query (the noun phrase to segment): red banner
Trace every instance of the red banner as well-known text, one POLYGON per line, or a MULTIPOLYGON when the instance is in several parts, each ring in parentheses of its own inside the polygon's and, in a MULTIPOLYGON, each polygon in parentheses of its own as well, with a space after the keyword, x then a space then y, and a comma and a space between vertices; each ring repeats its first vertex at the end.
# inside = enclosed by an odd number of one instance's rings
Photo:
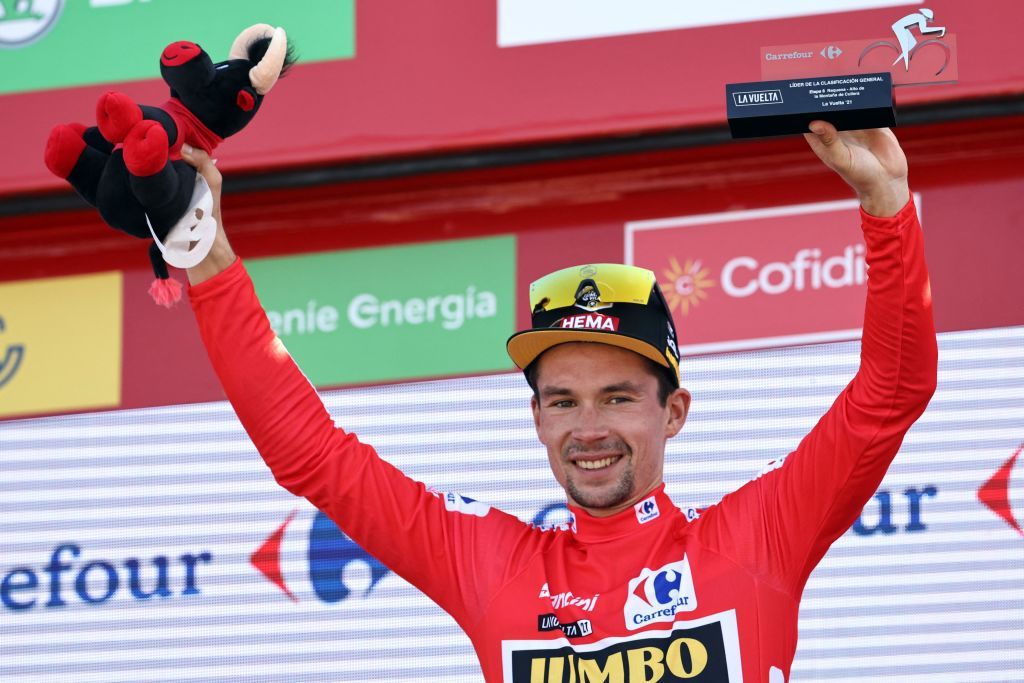
POLYGON ((866 285, 865 248, 861 234, 857 201, 850 200, 627 223, 625 251, 626 262, 654 270, 674 316, 684 354, 858 338, 862 324, 866 285))
MULTIPOLYGON (((875 9, 829 10, 826 2, 815 4, 815 14, 795 10, 782 17, 776 8, 796 3, 761 3, 762 15, 754 17, 751 3, 722 4, 704 25, 696 25, 686 17, 642 15, 644 21, 615 31, 605 25, 588 28, 601 7, 570 17, 580 28, 564 27, 551 35, 512 38, 503 46, 498 37, 506 27, 496 0, 450 0, 442 13, 431 3, 402 0, 375 0, 358 5, 355 58, 299 64, 273 91, 251 126, 216 150, 225 171, 333 163, 388 155, 428 153, 489 146, 725 124, 724 83, 754 81, 760 77, 759 48, 764 45, 797 45, 827 37, 843 41, 888 34, 891 24, 917 4, 850 2, 842 5, 875 9)), ((1024 91, 1024 61, 1012 56, 1024 10, 1017 0, 979 0, 970 3, 936 0, 928 3, 936 21, 960 38, 961 50, 957 85, 902 88, 898 105, 997 96, 1024 91)), ((93 120, 97 98, 107 89, 120 89, 144 103, 163 102, 168 90, 155 71, 153 80, 0 97, 1 194, 68 187, 45 170, 42 157, 48 132, 56 123, 93 120)), ((301 56, 303 35, 290 34, 301 56)), ((913 61, 924 60, 932 48, 926 46, 913 61)))

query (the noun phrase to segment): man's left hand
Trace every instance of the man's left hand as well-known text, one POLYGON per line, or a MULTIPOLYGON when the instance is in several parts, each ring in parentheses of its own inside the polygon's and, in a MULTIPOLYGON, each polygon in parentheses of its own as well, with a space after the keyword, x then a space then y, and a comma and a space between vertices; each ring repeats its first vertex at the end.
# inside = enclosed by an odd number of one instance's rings
POLYGON ((823 121, 812 121, 809 127, 812 132, 803 134, 812 149, 825 165, 837 172, 856 192, 865 211, 869 214, 880 217, 889 217, 899 212, 910 199, 907 160, 894 134, 888 128, 863 130, 837 131, 833 125, 823 121))

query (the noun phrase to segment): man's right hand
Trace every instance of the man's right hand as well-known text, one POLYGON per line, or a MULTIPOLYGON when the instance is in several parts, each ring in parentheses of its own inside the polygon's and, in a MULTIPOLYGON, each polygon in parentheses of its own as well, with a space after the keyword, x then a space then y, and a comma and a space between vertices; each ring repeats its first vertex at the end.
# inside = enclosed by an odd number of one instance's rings
POLYGON ((188 280, 193 286, 213 277, 230 266, 236 258, 225 233, 221 214, 221 200, 222 176, 214 162, 205 151, 184 145, 181 150, 183 160, 196 168, 206 181, 210 188, 213 196, 213 212, 217 225, 217 234, 213 245, 208 255, 197 266, 187 269, 188 280))

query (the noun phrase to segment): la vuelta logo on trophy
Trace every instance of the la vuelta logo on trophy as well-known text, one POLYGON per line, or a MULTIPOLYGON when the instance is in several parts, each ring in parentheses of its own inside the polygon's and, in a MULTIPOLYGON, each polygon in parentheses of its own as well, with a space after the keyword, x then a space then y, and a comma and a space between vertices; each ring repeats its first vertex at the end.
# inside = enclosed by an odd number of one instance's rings
POLYGON ((856 199, 843 201, 635 222, 626 225, 626 262, 653 270, 675 319, 683 352, 692 353, 852 339, 859 337, 866 291, 867 267, 856 199))
POLYGON ((854 40, 826 39, 812 43, 763 47, 761 51, 762 80, 891 72, 893 86, 920 84, 952 83, 957 81, 956 35, 948 32, 946 26, 935 25, 936 15, 931 9, 923 7, 898 19, 891 24, 889 36, 854 40))

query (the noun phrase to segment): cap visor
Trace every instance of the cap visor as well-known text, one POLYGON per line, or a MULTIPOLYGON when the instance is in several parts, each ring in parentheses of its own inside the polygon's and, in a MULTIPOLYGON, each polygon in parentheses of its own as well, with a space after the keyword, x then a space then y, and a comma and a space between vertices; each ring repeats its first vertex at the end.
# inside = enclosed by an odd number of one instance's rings
POLYGON ((665 357, 648 342, 616 332, 554 328, 520 331, 507 341, 507 351, 512 360, 520 369, 524 369, 546 350, 559 344, 577 342, 602 343, 630 350, 667 368, 672 369, 665 357))

